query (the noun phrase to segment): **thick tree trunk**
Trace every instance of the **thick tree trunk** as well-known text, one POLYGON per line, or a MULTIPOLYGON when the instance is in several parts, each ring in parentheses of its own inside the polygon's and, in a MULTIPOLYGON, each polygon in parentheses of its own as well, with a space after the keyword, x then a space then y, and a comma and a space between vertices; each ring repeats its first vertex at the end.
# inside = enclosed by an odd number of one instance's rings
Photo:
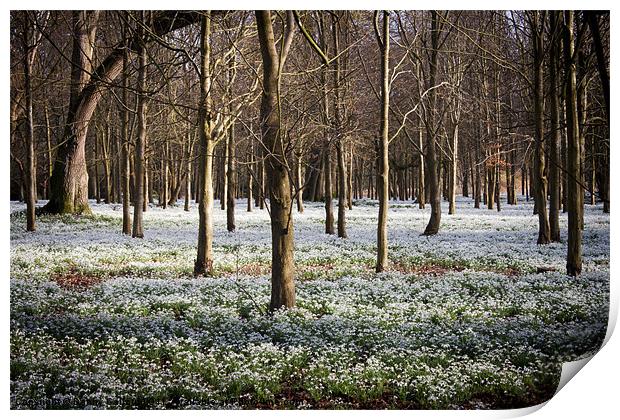
POLYGON ((276 47, 270 11, 256 11, 256 19, 263 66, 263 91, 260 116, 262 141, 269 152, 266 163, 269 190, 272 239, 272 269, 270 310, 295 306, 294 262, 293 255, 294 239, 293 218, 291 210, 291 193, 287 168, 283 134, 281 130, 281 111, 279 107, 280 90, 279 92, 280 73, 284 65, 287 51, 293 39, 293 21, 292 12, 287 12, 287 28, 284 42, 283 52, 279 55, 276 47))
MULTIPOLYGON (((435 125, 436 89, 432 89, 428 96, 428 100, 429 114, 427 124, 427 151, 426 156, 430 195, 431 212, 431 216, 423 235, 434 235, 438 233, 441 219, 441 194, 438 176, 438 165, 436 153, 436 129, 435 125)), ((438 12, 431 10, 431 56, 429 64, 430 68, 429 75, 429 88, 435 86, 436 82, 439 41, 438 16, 438 12)))
MULTIPOLYGON (((131 39, 129 43, 113 49, 95 70, 91 72, 92 52, 98 11, 90 12, 74 12, 74 44, 72 62, 71 98, 62 141, 59 145, 50 182, 50 200, 43 209, 47 213, 90 213, 88 202, 88 177, 85 156, 85 144, 89 123, 96 107, 107 88, 122 71, 122 62, 125 51, 134 52, 141 50, 141 42, 138 37, 131 39)), ((195 22, 199 15, 194 12, 167 11, 159 13, 151 27, 154 34, 161 35, 195 22)))

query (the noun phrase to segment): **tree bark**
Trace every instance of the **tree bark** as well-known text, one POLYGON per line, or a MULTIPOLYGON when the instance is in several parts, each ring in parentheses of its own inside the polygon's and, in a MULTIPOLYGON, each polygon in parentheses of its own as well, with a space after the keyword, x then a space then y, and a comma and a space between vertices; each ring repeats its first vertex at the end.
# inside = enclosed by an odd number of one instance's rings
POLYGON ((236 180, 236 148, 234 124, 233 122, 229 128, 228 141, 228 154, 227 177, 228 184, 227 197, 227 205, 226 209, 227 213, 227 231, 232 232, 236 229, 235 222, 235 196, 237 187, 236 180))
POLYGON ((293 12, 287 12, 287 26, 280 55, 276 49, 270 11, 256 11, 256 20, 263 66, 263 90, 260 116, 262 140, 269 153, 265 163, 268 181, 272 238, 272 269, 270 310, 295 306, 294 261, 293 257, 294 239, 293 218, 291 210, 292 201, 284 143, 284 138, 281 128, 281 110, 279 106, 280 90, 280 75, 283 68, 287 53, 293 38, 293 12))
POLYGON ((583 210, 578 196, 583 196, 583 191, 579 181, 579 169, 581 153, 580 148, 580 140, 578 118, 575 52, 573 29, 573 12, 566 10, 563 29, 564 53, 566 81, 566 116, 568 145, 567 150, 567 183, 568 191, 567 195, 568 213, 568 233, 567 274, 571 276, 576 276, 580 274, 582 269, 582 252, 581 248, 582 234, 580 223, 583 210))
POLYGON ((534 108, 535 130, 534 171, 535 182, 536 186, 535 191, 535 197, 536 207, 539 218, 539 231, 537 244, 548 244, 550 241, 550 229, 547 211, 547 179, 545 175, 545 148, 544 125, 544 96, 543 73, 543 56, 544 52, 543 39, 543 27, 538 10, 533 13, 532 21, 534 60, 534 108))
POLYGON ((549 139, 549 212, 550 240, 553 242, 560 242, 560 230, 559 221, 561 200, 560 193, 560 182, 561 178, 560 167, 561 163, 560 156, 561 129, 559 107, 558 92, 557 88, 558 80, 559 51, 557 45, 559 30, 559 17, 562 12, 556 11, 550 11, 550 24, 553 36, 550 49, 549 77, 550 89, 549 94, 550 100, 551 122, 551 135, 549 139))
POLYGON ((342 130, 342 115, 341 92, 341 79, 339 38, 337 17, 332 14, 332 35, 335 60, 334 83, 334 116, 336 149, 337 167, 338 195, 338 211, 337 234, 339 238, 347 238, 346 227, 347 190, 347 175, 342 130))
MULTIPOLYGON (((427 151, 426 156, 430 195, 431 212, 431 216, 423 235, 434 235, 438 233, 441 219, 441 194, 438 176, 438 165, 436 153, 436 129, 435 125, 436 89, 432 89, 428 95, 428 106, 430 114, 426 123, 427 129, 427 151)), ((438 15, 438 11, 431 11, 431 43, 429 81, 429 88, 434 87, 436 83, 439 41, 438 15)))
POLYGON ((375 30, 377 39, 381 52, 381 113, 380 136, 377 142, 378 155, 377 188, 379 203, 379 209, 377 233, 377 257, 376 272, 382 272, 387 268, 388 260, 387 221, 388 212, 389 188, 389 98, 390 94, 389 75, 390 31, 389 32, 390 18, 390 13, 387 11, 382 11, 383 16, 382 35, 379 34, 378 25, 379 12, 375 12, 375 30))
MULTIPOLYGON (((135 187, 134 204, 134 216, 132 237, 137 238, 144 238, 143 227, 144 181, 145 147, 147 126, 146 121, 146 103, 147 99, 146 92, 146 74, 147 56, 146 49, 144 46, 139 53, 139 63, 137 89, 138 94, 137 113, 137 136, 135 148, 134 163, 134 183, 135 187)), ((146 39, 146 35, 143 28, 139 26, 138 31, 144 43, 146 39)), ((141 19, 142 23, 146 23, 146 11, 141 12, 141 19)))
POLYGON ((30 11, 22 11, 23 23, 23 39, 24 55, 23 60, 25 108, 26 124, 25 137, 27 160, 25 175, 26 175, 26 230, 34 232, 36 230, 35 215, 36 191, 36 175, 33 112, 32 96, 31 75, 36 52, 36 44, 30 34, 31 30, 30 15, 30 11))
POLYGON ((123 214, 122 233, 130 236, 132 232, 132 226, 130 202, 130 179, 131 175, 130 154, 129 118, 127 85, 128 65, 128 59, 127 54, 124 54, 123 59, 122 82, 122 95, 123 107, 121 113, 122 158, 122 192, 123 214))
POLYGON ((200 94, 199 117, 200 152, 200 168, 201 180, 199 192, 199 225, 197 255, 194 267, 194 276, 207 275, 213 275, 213 251, 212 247, 213 233, 213 185, 212 178, 214 143, 212 136, 212 122, 211 81, 210 67, 211 63, 210 57, 211 53, 210 39, 211 31, 211 12, 207 11, 202 18, 201 24, 200 51, 201 58, 200 65, 200 94))

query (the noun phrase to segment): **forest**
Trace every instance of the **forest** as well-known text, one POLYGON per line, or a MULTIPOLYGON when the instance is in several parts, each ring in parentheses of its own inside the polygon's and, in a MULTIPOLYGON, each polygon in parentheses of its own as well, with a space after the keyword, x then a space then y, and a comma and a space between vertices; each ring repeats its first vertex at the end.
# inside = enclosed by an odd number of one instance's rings
POLYGON ((12 409, 384 409, 489 409, 530 407, 551 399, 557 389, 562 363, 596 354, 605 337, 609 314, 610 246, 610 11, 479 10, 353 11, 175 11, 11 11, 10 15, 10 405, 12 409))

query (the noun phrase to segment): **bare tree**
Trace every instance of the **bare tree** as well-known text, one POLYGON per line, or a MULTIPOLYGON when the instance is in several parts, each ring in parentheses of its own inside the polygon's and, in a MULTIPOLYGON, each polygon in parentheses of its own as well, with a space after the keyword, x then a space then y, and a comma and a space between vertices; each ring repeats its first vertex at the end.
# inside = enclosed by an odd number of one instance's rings
POLYGON ((280 91, 281 74, 294 36, 293 25, 293 12, 287 12, 287 21, 281 45, 280 51, 277 51, 270 11, 255 11, 256 21, 263 65, 263 90, 260 115, 261 135, 267 154, 265 165, 268 183, 272 239, 272 269, 270 310, 274 310, 283 307, 295 307, 294 261, 293 256, 294 237, 291 193, 285 141, 281 126, 280 91))

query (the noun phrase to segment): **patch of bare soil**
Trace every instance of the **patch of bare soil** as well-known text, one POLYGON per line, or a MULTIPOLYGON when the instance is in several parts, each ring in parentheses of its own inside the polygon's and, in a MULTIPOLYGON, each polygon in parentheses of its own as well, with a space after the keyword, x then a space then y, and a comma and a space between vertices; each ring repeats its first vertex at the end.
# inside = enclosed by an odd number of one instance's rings
POLYGON ((52 275, 51 280, 55 282, 60 286, 67 289, 78 290, 84 290, 102 282, 104 279, 100 276, 90 275, 80 272, 77 268, 71 268, 67 271, 66 271, 52 275))

